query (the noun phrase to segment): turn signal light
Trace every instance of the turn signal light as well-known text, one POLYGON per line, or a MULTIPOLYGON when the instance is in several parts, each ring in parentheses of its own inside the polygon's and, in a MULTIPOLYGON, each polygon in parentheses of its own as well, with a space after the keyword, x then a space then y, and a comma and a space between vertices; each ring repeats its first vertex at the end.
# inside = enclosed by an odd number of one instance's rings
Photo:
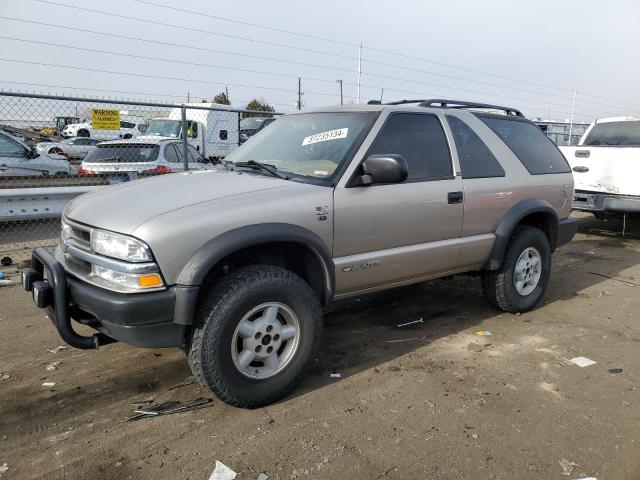
POLYGON ((162 286, 162 280, 157 273, 142 275, 138 277, 139 286, 142 288, 147 288, 151 287, 162 286))
POLYGON ((159 165, 153 169, 146 170, 140 173, 147 174, 162 174, 171 173, 172 171, 170 167, 164 166, 159 165))
POLYGON ((90 170, 87 170, 81 167, 80 167, 78 171, 78 174, 81 175, 95 175, 95 172, 90 170))

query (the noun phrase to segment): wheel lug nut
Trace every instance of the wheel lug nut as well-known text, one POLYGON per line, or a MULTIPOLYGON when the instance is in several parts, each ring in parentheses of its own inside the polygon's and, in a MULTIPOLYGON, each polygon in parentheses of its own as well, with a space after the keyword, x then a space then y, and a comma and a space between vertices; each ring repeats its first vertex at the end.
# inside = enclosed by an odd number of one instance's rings
POLYGON ((260 337, 262 336, 261 332, 256 332, 255 336, 253 337, 256 339, 262 338, 260 337))
POLYGON ((278 341, 280 339, 280 335, 279 334, 275 334, 273 338, 274 341, 278 341))
POLYGON ((257 353, 261 351, 262 347, 263 346, 259 345, 255 347, 255 352, 257 353))
POLYGON ((271 332, 273 330, 273 326, 270 325, 266 327, 266 331, 269 332, 271 332))
POLYGON ((272 353, 273 349, 272 345, 271 347, 270 345, 267 349, 267 353, 269 354, 272 353))

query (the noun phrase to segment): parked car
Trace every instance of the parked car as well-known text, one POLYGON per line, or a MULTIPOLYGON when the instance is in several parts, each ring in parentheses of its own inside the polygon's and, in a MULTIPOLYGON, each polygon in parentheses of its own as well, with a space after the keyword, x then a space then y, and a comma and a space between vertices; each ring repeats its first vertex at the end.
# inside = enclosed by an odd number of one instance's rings
POLYGON ((140 135, 146 127, 142 120, 135 117, 120 120, 120 129, 116 130, 98 130, 93 128, 92 122, 86 122, 66 125, 62 132, 62 136, 67 137, 72 137, 95 138, 104 140, 121 138, 126 139, 134 138, 140 135))
POLYGON ((323 328, 322 307, 332 301, 468 271, 481 276, 482 288, 491 306, 511 313, 532 310, 542 298, 551 275, 552 252, 573 238, 578 220, 569 217, 574 180, 565 158, 543 132, 516 109, 463 102, 424 100, 417 103, 335 107, 284 116, 228 156, 225 170, 187 172, 154 178, 77 197, 65 207, 60 245, 53 254, 41 248, 33 252, 33 268, 24 270, 23 284, 39 307, 47 307, 61 337, 74 347, 89 349, 117 340, 141 347, 182 347, 197 381, 227 403, 242 407, 257 407, 280 399, 299 384, 314 358, 323 328), (99 331, 93 337, 75 333, 72 319, 99 331), (505 114, 483 113, 490 108, 505 114))
POLYGON ((39 153, 55 154, 64 156, 69 159, 83 159, 100 141, 100 140, 89 138, 75 137, 56 142, 41 142, 36 144, 35 146, 39 153))
MULTIPOLYGON (((107 175, 111 184, 120 183, 132 180, 140 176, 163 174, 184 170, 184 147, 181 141, 160 139, 148 137, 143 140, 135 139, 101 142, 86 156, 81 165, 78 173, 82 175, 91 175, 96 174, 107 175)), ((188 168, 192 170, 207 169, 205 158, 191 145, 187 145, 188 157, 188 168)))
POLYGON ((14 136, 0 130, 0 176, 37 176, 72 175, 76 172, 73 167, 63 156, 39 153, 35 147, 31 147, 14 136))
POLYGON ((591 212, 600 217, 611 215, 640 214, 640 117, 611 117, 597 120, 590 125, 580 140, 578 146, 560 148, 572 167, 576 184, 573 205, 573 209, 591 212))
POLYGON ((250 137, 254 135, 267 126, 275 121, 277 119, 274 117, 246 117, 240 121, 240 143, 246 142, 250 137))

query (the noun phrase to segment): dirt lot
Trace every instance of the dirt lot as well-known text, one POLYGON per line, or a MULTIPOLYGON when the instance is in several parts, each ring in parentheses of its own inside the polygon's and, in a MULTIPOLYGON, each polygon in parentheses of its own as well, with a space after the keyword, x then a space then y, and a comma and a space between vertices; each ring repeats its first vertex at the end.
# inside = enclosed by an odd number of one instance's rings
POLYGON ((399 289, 337 304, 327 316, 327 333, 312 375, 290 398, 275 405, 254 411, 234 409, 215 400, 212 408, 126 423, 122 419, 135 408, 130 402, 138 399, 187 400, 206 394, 196 385, 167 390, 190 376, 183 354, 173 349, 151 351, 115 344, 96 351, 65 350, 54 354, 46 350, 62 343, 45 316, 17 286, 0 288, 0 468, 2 479, 208 479, 217 458, 238 472, 238 479, 254 479, 263 471, 273 479, 306 478, 403 479, 574 479, 591 476, 600 479, 640 479, 640 239, 640 225, 632 226, 630 236, 620 237, 618 223, 600 223, 589 216, 575 241, 556 252, 552 278, 544 303, 536 311, 521 315, 501 314, 489 308, 483 299, 477 278, 462 277, 399 289), (567 361, 580 355, 598 363, 581 369, 567 361), (423 318, 424 322, 400 328, 395 325, 423 318), (493 336, 476 336, 479 330, 490 330, 493 336), (53 372, 45 368, 52 362, 61 362, 53 372), (341 372, 342 379, 330 379, 330 372, 341 372), (57 383, 52 389, 41 386, 45 381, 57 383), (608 372, 621 367, 622 373, 608 372))

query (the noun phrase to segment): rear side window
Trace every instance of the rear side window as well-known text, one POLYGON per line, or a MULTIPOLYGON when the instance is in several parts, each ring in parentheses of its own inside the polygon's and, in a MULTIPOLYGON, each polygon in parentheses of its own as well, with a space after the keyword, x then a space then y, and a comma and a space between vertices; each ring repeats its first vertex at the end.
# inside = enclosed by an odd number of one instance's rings
POLYGON ((632 146, 636 147, 640 146, 640 121, 623 121, 621 122, 611 122, 597 123, 590 131, 583 145, 594 146, 632 146))
POLYGON ((454 116, 446 115, 447 120, 452 131, 461 166, 462 173, 462 177, 466 179, 479 178, 500 177, 504 177, 505 173, 498 161, 489 149, 480 138, 465 122, 454 116))
POLYGON ((549 138, 534 124, 523 121, 493 117, 494 116, 477 115, 483 122, 489 126, 514 153, 529 172, 533 175, 557 173, 570 173, 570 167, 562 154, 549 138))
POLYGON ((404 157, 408 165, 408 181, 419 181, 443 179, 453 177, 450 153, 443 129, 436 116, 425 114, 393 114, 389 118, 369 150, 368 155, 381 154, 398 154, 404 157))

